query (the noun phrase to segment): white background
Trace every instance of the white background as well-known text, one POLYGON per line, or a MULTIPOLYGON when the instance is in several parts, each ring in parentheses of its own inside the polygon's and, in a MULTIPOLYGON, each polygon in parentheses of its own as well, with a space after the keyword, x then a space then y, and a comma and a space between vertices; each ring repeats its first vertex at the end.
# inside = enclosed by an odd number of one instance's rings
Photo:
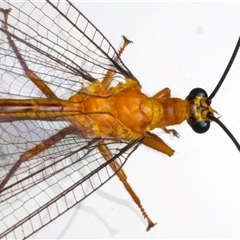
MULTIPOLYGON (((134 238, 240 238, 240 156, 239 152, 231 141, 217 125, 213 123, 208 133, 201 135, 195 134, 185 123, 175 128, 180 134, 181 138, 177 139, 158 130, 156 132, 175 150, 175 154, 171 158, 146 147, 139 148, 130 158, 124 168, 128 176, 129 181, 140 198, 145 209, 156 225, 150 232, 145 232, 146 224, 130 197, 116 177, 80 204, 36 234, 34 238, 134 238)), ((121 40, 120 35, 125 35, 135 42, 124 51, 123 60, 129 68, 142 84, 144 92, 150 96, 165 87, 169 87, 174 97, 185 98, 191 89, 195 87, 202 87, 210 94, 220 78, 228 62, 240 34, 240 4, 236 3, 107 3, 79 3, 74 3, 102 32, 117 49, 121 40)), ((240 106, 239 96, 240 86, 240 53, 233 67, 220 91, 214 99, 212 105, 221 115, 221 119, 240 142, 239 110, 240 106)))

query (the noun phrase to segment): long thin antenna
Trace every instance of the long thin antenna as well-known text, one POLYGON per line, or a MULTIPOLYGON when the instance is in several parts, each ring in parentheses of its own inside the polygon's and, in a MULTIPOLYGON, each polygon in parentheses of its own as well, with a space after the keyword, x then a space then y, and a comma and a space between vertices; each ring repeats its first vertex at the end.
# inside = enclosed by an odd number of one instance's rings
POLYGON ((207 114, 207 118, 217 123, 225 132, 230 138, 233 142, 239 151, 240 151, 240 145, 236 139, 232 134, 227 128, 219 119, 214 116, 209 112, 207 114))
POLYGON ((239 49, 240 45, 240 36, 239 38, 236 45, 232 55, 226 68, 220 80, 215 88, 208 98, 207 98, 206 102, 209 106, 211 102, 211 101, 215 95, 218 91, 226 77, 232 65, 232 63, 233 63, 239 49))

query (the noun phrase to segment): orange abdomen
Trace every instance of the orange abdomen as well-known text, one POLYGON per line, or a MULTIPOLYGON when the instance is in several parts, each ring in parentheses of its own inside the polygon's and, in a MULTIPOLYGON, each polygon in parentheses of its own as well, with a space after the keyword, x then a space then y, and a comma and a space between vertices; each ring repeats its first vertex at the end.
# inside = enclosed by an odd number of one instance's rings
POLYGON ((20 100, 10 99, 0 101, 1 110, 0 117, 0 122, 12 121, 28 119, 55 121, 69 121, 76 130, 80 132, 83 136, 90 137, 115 137, 127 140, 131 140, 141 137, 154 128, 162 128, 171 125, 179 124, 186 119, 188 106, 186 101, 176 98, 163 98, 148 97, 141 92, 141 87, 137 82, 130 79, 124 84, 120 84, 106 91, 104 89, 100 82, 94 82, 86 89, 81 89, 78 93, 67 100, 53 99, 50 101, 46 99, 20 100))

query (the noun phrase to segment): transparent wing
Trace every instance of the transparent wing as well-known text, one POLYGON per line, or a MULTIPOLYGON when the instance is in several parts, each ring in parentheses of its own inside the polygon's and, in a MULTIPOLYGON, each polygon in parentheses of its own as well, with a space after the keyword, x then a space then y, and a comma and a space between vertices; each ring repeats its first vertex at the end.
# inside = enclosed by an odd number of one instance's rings
MULTIPOLYGON (((100 144, 98 139, 82 139, 78 137, 70 136, 57 144, 52 148, 35 157, 28 162, 24 163, 10 180, 7 186, 0 193, 0 215, 1 227, 0 238, 13 239, 25 239, 49 223, 75 205, 84 199, 111 178, 114 174, 108 166, 109 161, 117 160, 121 167, 130 155, 138 146, 138 141, 129 143, 119 142, 114 142, 107 140, 105 142, 113 154, 113 158, 107 162, 103 159, 101 155, 97 150, 97 145, 100 144), (54 153, 45 153, 51 151, 54 153)), ((2 164, 0 174, 3 175, 9 171, 8 167, 11 162, 11 157, 4 154, 0 164, 2 164)))
MULTIPOLYGON (((65 121, 41 121, 23 120, 17 121, 0 123, 0 184, 24 153, 47 140, 51 140, 53 136, 57 139, 65 129, 69 133, 53 145, 39 154, 32 157, 29 161, 23 162, 4 187, 0 191, 0 238, 14 238, 23 239, 28 237, 84 199, 111 178, 114 174, 108 166, 109 162, 116 160, 122 166, 130 155, 138 146, 140 139, 133 142, 125 142, 119 139, 108 139, 104 140, 114 157, 106 162, 98 151, 97 146, 103 143, 103 139, 89 138, 84 138, 78 133, 71 132, 69 123, 65 121)), ((8 32, 29 68, 55 93, 58 98, 67 99, 96 79, 101 81, 109 68, 115 70, 114 83, 124 81, 126 76, 135 78, 122 62, 114 49, 105 37, 70 3, 60 1, 55 3, 19 2, 13 3, 7 2, 1 3, 0 7, 12 9, 8 18, 8 32)), ((4 26, 3 14, 1 14, 0 39, 0 97, 4 99, 17 98, 21 99, 46 98, 45 94, 27 77, 15 53, 9 43, 4 26)))
MULTIPOLYGON (((36 73, 57 95, 59 98, 66 99, 83 87, 87 86, 89 81, 97 79, 101 81, 109 68, 113 68, 116 73, 114 77, 114 82, 124 81, 126 75, 134 79, 132 74, 126 67, 118 56, 114 48, 96 27, 90 22, 70 3, 65 1, 40 3, 26 1, 12 5, 10 2, 4 6, 12 9, 8 19, 8 29, 17 47, 30 69, 36 73)), ((27 79, 22 79, 24 72, 19 63, 19 61, 9 44, 2 24, 1 25, 0 66, 3 72, 1 77, 6 85, 10 85, 9 80, 16 82, 17 77, 19 82, 27 79), (6 74, 6 65, 8 66, 6 74)), ((34 97, 32 93, 34 87, 29 80, 28 83, 24 82, 24 89, 17 90, 17 94, 27 98, 30 96, 34 97)), ((10 92, 7 97, 13 97, 9 94, 15 95, 15 87, 12 83, 10 88, 6 86, 10 92)), ((38 93, 37 97, 42 94, 38 93)), ((43 93, 41 97, 45 97, 43 93)))

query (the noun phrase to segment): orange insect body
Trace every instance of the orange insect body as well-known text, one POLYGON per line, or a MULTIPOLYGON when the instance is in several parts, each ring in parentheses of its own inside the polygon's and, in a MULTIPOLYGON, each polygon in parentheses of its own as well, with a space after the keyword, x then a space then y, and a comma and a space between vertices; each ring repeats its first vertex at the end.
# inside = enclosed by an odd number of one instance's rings
POLYGON ((187 102, 180 99, 159 99, 152 97, 148 97, 142 93, 140 84, 136 81, 129 79, 127 79, 125 84, 120 84, 106 91, 104 89, 101 82, 94 83, 96 90, 92 90, 91 84, 88 89, 82 95, 81 92, 68 100, 79 103, 79 110, 82 114, 73 117, 87 128, 94 128, 94 135, 97 136, 119 137, 126 140, 136 139, 145 135, 145 133, 157 127, 164 127, 175 124, 179 124, 186 119, 186 108, 187 102), (86 95, 87 93, 91 95, 86 95))
MULTIPOLYGON (((180 124, 189 117, 189 102, 178 98, 169 98, 169 96, 158 96, 148 97, 141 92, 141 85, 136 81, 131 79, 127 79, 125 84, 120 83, 116 86, 106 90, 101 82, 97 81, 89 85, 89 87, 81 90, 68 100, 62 100, 58 99, 49 101, 48 99, 16 100, 10 99, 4 100, 0 100, 2 117, 0 113, 0 119, 2 122, 7 121, 22 120, 26 119, 55 121, 58 120, 64 120, 71 121, 72 125, 79 130, 85 137, 115 137, 126 140, 131 140, 143 137, 151 130, 157 128, 163 128, 172 125, 180 124)), ((157 145, 152 148, 160 150, 162 142, 157 145)), ((147 139, 144 140, 147 146, 148 139, 153 137, 149 135, 147 139)))
MULTIPOLYGON (((60 60, 49 53, 53 52, 55 45, 44 50, 48 44, 39 42, 46 38, 40 35, 38 48, 25 40, 31 38, 22 31, 19 38, 17 29, 8 24, 11 9, 0 9, 3 16, 1 31, 7 36, 3 41, 4 54, 0 55, 6 65, 5 71, 10 73, 15 77, 13 83, 5 80, 5 74, 0 75, 4 84, 12 88, 20 76, 43 93, 44 97, 32 98, 31 91, 21 98, 21 89, 18 94, 20 99, 13 99, 10 92, 7 98, 0 99, 0 123, 4 122, 11 123, 15 121, 21 124, 3 130, 2 142, 6 145, 9 141, 13 148, 11 159, 4 167, 3 176, 0 176, 0 192, 5 210, 5 205, 12 204, 12 197, 17 201, 23 202, 21 194, 23 192, 30 196, 32 187, 45 180, 55 181, 63 191, 51 197, 46 204, 36 201, 36 209, 29 209, 23 204, 16 209, 27 211, 24 217, 12 225, 5 222, 5 215, 0 219, 4 225, 4 230, 0 234, 0 238, 7 236, 19 228, 25 239, 57 217, 52 215, 50 210, 61 197, 67 210, 85 198, 116 174, 148 222, 147 232, 155 225, 143 208, 140 200, 128 182, 122 167, 128 156, 133 152, 140 142, 145 145, 170 156, 175 152, 160 138, 149 131, 159 128, 178 137, 178 133, 174 130, 165 127, 180 124, 186 120, 195 132, 202 133, 207 131, 212 120, 218 123, 240 150, 240 145, 229 131, 214 115, 215 111, 210 106, 212 99, 221 85, 233 61, 240 44, 239 40, 227 68, 213 93, 208 97, 207 93, 202 88, 194 88, 184 100, 177 98, 171 98, 170 89, 165 88, 150 98, 141 92, 141 85, 121 61, 120 56, 130 42, 125 36, 123 46, 117 54, 109 44, 105 53, 103 42, 108 42, 98 30, 68 1, 69 8, 77 12, 77 20, 82 27, 79 47, 80 53, 79 57, 83 63, 88 64, 76 67, 69 59, 57 54, 60 60), (84 83, 71 92, 71 96, 63 99, 63 95, 59 97, 53 91, 62 87, 60 82, 54 80, 60 78, 64 83, 69 73, 73 78, 78 77, 82 79, 84 83), (22 120, 35 120, 46 121, 52 130, 44 129, 45 133, 30 146, 26 143, 34 138, 34 130, 39 128, 42 132, 43 127, 29 121, 32 129, 22 120), (29 57, 36 57, 37 63, 50 69, 42 71, 32 71, 28 65, 35 65, 35 61, 29 57), (6 57, 21 65, 24 74, 19 72, 19 66, 8 69, 6 57), (15 150, 15 143, 10 136, 15 129, 24 136, 15 139, 20 150, 15 150), (62 188, 61 180, 65 179, 65 175, 70 181, 70 187, 62 188), (46 208, 49 215, 46 221, 40 217, 46 208), (47 72, 51 75, 55 65, 57 74, 52 78, 48 79, 47 72), (40 225, 35 228, 34 224, 36 215, 40 218, 40 225), (112 86, 113 81, 118 79, 119 75, 124 82, 119 81, 116 86, 112 86), (113 144, 119 143, 118 147, 113 147, 108 143, 110 139, 113 144), (24 127, 31 130, 28 137, 25 132, 24 127), (85 191, 84 186, 87 182, 90 190, 85 191), (90 34, 88 30, 89 25, 95 34, 90 34), (91 152, 97 149, 101 156, 91 152), (80 173, 80 179, 71 176, 80 173), (64 122, 59 130, 58 121, 64 122), (33 160, 39 156, 40 164, 33 160), (96 176, 97 184, 90 180, 96 176), (109 50, 113 50, 114 55, 109 56, 109 50), (101 176, 102 170, 106 170, 105 176, 101 176), (95 36, 100 37, 101 41, 96 41, 95 36), (101 59, 110 61, 107 65, 101 59), (84 69, 89 64, 93 68, 84 69), (57 175, 63 171, 64 177, 57 175), (53 149, 54 157, 49 154, 53 149), (74 199, 73 204, 67 197, 74 199), (51 63, 46 65, 46 58, 51 63), (83 88, 85 84, 88 80, 88 86, 83 88), (88 156, 93 159, 88 162, 88 156), (70 156, 70 161, 64 161, 70 156), (109 174, 108 167, 113 173, 109 174), (96 59, 92 61, 92 54, 96 59), (76 147, 72 149, 70 143, 76 147), (25 227, 26 222, 31 225, 25 227), (57 88, 52 90, 50 86, 57 88), (39 54, 42 58, 38 60, 39 54), (85 27, 81 25, 85 22, 85 27), (57 169, 59 164, 61 169, 57 169)), ((54 8, 61 17, 65 16, 59 5, 47 0, 48 4, 54 8)), ((6 213, 6 217, 15 217, 15 210, 12 206, 10 213, 6 213)), ((48 18, 52 26, 56 24, 55 18, 48 18)), ((14 7, 17 12, 23 13, 21 9, 14 7)), ((33 12, 27 19, 34 19, 33 12)), ((66 16, 65 21, 73 24, 66 16)), ((29 31, 34 30, 25 24, 29 31)), ((48 34, 52 29, 45 28, 48 34)), ((70 49, 76 47, 69 43, 70 49)), ((32 205, 27 198, 26 203, 32 205)), ((57 216, 63 214, 59 210, 57 216)), ((48 192, 48 187, 42 193, 48 192)), ((78 85, 79 78, 74 84, 78 85)), ((32 40, 36 37, 35 31, 32 40)), ((44 8, 39 9, 44 13, 44 8)), ((71 89, 71 85, 65 89, 71 89)), ((74 28, 78 25, 74 23, 74 28)), ((67 48, 63 51, 68 52, 67 48)))

